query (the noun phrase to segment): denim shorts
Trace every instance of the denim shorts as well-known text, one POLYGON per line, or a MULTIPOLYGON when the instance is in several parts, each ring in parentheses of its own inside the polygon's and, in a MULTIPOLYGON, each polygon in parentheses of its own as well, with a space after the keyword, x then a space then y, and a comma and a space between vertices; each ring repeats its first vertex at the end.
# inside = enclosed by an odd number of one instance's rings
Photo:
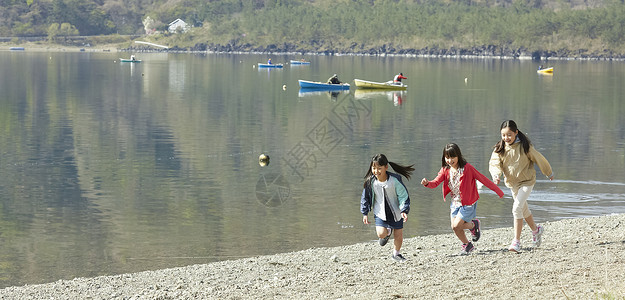
POLYGON ((475 220, 476 216, 477 202, 471 205, 459 206, 454 206, 453 203, 450 205, 451 217, 454 218, 457 216, 459 217, 466 222, 471 222, 474 218, 475 220))
POLYGON ((385 221, 381 219, 376 216, 374 216, 376 226, 378 227, 382 227, 396 229, 403 229, 403 225, 404 221, 403 218, 396 222, 391 218, 391 220, 385 221))

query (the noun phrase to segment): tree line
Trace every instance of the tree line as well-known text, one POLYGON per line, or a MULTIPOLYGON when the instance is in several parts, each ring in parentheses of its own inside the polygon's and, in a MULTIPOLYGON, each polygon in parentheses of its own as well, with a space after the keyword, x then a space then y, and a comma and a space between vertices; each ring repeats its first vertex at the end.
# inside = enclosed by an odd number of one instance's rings
POLYGON ((592 2, 592 6, 581 7, 572 1, 510 0, 404 0, 389 1, 377 0, 255 0, 251 1, 233 0, 125 0, 0 0, 0 36, 22 36, 140 34, 147 32, 143 21, 148 17, 155 21, 150 23, 151 29, 163 34, 157 38, 167 38, 183 47, 196 43, 217 42, 223 43, 232 42, 262 45, 286 43, 312 44, 321 42, 329 47, 348 47, 353 44, 364 45, 394 44, 406 48, 441 47, 473 47, 483 45, 502 45, 540 50, 556 50, 562 48, 625 52, 625 4, 621 1, 592 2), (170 37, 166 30, 167 24, 179 17, 194 27, 185 37, 170 37))

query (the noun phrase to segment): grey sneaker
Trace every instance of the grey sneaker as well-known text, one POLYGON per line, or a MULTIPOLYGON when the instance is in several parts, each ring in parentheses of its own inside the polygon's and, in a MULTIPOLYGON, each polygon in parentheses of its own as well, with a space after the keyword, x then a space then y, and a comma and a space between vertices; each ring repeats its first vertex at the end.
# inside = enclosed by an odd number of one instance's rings
POLYGON ((395 255, 392 256, 392 257, 395 261, 402 262, 406 261, 406 260, 402 255, 400 252, 399 254, 395 255))
POLYGON ((473 242, 477 242, 480 239, 481 235, 481 225, 479 219, 474 219, 476 220, 472 220, 472 221, 475 225, 473 229, 470 230, 472 236, 472 240, 473 242))
POLYGON ((393 230, 391 227, 391 232, 384 238, 380 238, 379 241, 379 245, 381 246, 385 246, 390 238, 392 234, 393 230))
POLYGON ((462 249, 459 254, 460 255, 467 255, 471 253, 475 248, 471 242, 467 243, 469 244, 464 244, 462 245, 462 249))
POLYGON ((533 241, 534 247, 539 247, 541 243, 542 239, 542 235, 544 232, 544 227, 539 225, 537 226, 537 230, 536 232, 532 232, 533 237, 533 241))

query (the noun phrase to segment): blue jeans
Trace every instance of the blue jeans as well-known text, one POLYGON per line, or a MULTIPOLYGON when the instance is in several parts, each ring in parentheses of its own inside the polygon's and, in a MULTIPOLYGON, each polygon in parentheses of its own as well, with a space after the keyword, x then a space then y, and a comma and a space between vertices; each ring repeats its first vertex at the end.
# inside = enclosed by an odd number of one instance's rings
POLYGON ((374 216, 376 226, 378 227, 382 227, 396 229, 402 229, 404 221, 403 218, 396 222, 394 221, 392 216, 390 216, 390 220, 385 221, 381 219, 376 216, 374 216))
POLYGON ((453 202, 450 206, 451 216, 451 218, 455 218, 457 216, 459 217, 466 222, 471 222, 474 218, 475 220, 476 216, 477 202, 471 205, 459 206, 454 206, 453 202))

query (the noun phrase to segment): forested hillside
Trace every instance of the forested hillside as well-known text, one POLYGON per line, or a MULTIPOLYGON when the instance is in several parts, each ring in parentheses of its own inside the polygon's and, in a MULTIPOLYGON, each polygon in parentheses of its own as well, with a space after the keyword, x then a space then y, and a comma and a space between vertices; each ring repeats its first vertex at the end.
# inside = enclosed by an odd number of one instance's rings
POLYGON ((324 51, 354 52, 383 47, 390 47, 399 49, 456 48, 472 49, 489 47, 538 51, 560 51, 565 50, 598 54, 607 53, 625 54, 625 5, 623 1, 565 0, 401 0, 394 1, 366 0, 249 0, 49 0, 0 0, 0 36, 46 36, 52 38, 70 35, 106 35, 113 34, 128 35, 154 33, 144 39, 165 42, 170 46, 205 49, 209 45, 219 45, 224 49, 265 47, 281 49, 314 49, 324 51), (167 33, 167 25, 178 17, 194 27, 186 33, 167 33))

